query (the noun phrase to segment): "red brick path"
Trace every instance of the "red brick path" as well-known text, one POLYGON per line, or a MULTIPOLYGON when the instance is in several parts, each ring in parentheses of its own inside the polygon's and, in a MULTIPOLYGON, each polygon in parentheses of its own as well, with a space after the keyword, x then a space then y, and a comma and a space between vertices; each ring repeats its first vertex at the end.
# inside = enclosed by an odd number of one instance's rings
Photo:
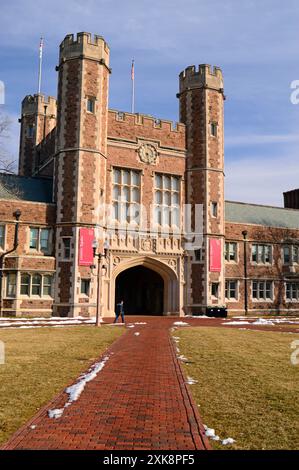
POLYGON ((112 345, 108 352, 110 358, 103 369, 94 380, 88 383, 79 399, 66 408, 62 417, 58 419, 50 419, 47 414, 48 409, 60 408, 67 402, 67 395, 63 392, 44 408, 12 437, 3 449, 110 449, 183 450, 209 449, 209 444, 204 435, 203 427, 195 404, 188 389, 169 334, 169 329, 175 320, 170 318, 128 317, 128 321, 146 321, 147 325, 137 325, 129 330, 112 345), (32 424, 37 427, 31 429, 32 424), (139 336, 134 335, 139 332, 139 336))

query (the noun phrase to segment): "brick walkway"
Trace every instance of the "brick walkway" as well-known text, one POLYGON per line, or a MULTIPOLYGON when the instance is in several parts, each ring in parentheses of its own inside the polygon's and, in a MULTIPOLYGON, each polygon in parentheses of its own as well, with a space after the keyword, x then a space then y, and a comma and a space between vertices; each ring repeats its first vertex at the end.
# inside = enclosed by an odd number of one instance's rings
POLYGON ((135 328, 128 328, 127 332, 112 345, 108 352, 110 357, 104 368, 93 381, 89 382, 78 400, 65 409, 63 416, 58 419, 50 419, 47 414, 48 409, 61 408, 66 402, 68 397, 64 392, 55 398, 13 436, 2 449, 111 449, 184 450, 209 449, 209 444, 204 435, 203 427, 195 404, 186 385, 180 364, 177 360, 169 333, 169 329, 175 320, 169 318, 127 317, 127 321, 147 322, 147 325, 135 325, 135 328))

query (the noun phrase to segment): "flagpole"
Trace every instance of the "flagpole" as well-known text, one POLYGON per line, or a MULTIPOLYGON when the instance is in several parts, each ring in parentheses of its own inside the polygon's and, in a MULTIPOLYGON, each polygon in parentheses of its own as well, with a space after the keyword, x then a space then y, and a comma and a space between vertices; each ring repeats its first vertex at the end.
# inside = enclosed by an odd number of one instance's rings
POLYGON ((131 77, 132 83, 132 97, 131 110, 132 114, 134 114, 135 106, 135 79, 134 62, 134 58, 132 61, 131 77))
POLYGON ((43 37, 40 38, 39 53, 39 64, 38 81, 38 94, 42 93, 41 92, 41 85, 42 69, 42 65, 43 47, 43 37))

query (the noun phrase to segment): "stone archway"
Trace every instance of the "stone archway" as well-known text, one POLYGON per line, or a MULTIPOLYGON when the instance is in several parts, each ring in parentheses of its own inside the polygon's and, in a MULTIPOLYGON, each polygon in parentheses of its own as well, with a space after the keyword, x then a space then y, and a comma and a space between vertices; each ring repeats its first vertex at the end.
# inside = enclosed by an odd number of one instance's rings
POLYGON ((159 273, 141 265, 129 268, 123 271, 116 277, 115 284, 115 307, 117 302, 123 300, 126 315, 163 315, 164 309, 164 281, 159 273))
POLYGON ((158 281, 159 276, 163 282, 163 307, 160 314, 165 315, 179 315, 180 311, 180 290, 179 281, 176 273, 172 268, 162 261, 149 257, 137 257, 135 258, 129 258, 120 262, 115 268, 112 274, 112 277, 110 281, 109 306, 108 311, 112 313, 114 310, 116 298, 117 278, 122 272, 125 277, 125 272, 131 268, 140 266, 152 271, 158 275, 152 277, 158 281))

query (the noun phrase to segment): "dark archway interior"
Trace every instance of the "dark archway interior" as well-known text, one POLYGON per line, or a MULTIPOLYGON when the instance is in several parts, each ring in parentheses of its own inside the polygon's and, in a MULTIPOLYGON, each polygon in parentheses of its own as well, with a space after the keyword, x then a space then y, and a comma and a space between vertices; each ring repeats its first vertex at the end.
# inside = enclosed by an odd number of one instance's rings
POLYGON ((116 278, 115 297, 116 303, 123 299, 124 303, 124 309, 125 315, 134 315, 138 314, 145 315, 163 315, 163 299, 164 283, 163 279, 159 274, 152 270, 142 266, 135 266, 137 267, 130 268, 120 273, 116 278))

